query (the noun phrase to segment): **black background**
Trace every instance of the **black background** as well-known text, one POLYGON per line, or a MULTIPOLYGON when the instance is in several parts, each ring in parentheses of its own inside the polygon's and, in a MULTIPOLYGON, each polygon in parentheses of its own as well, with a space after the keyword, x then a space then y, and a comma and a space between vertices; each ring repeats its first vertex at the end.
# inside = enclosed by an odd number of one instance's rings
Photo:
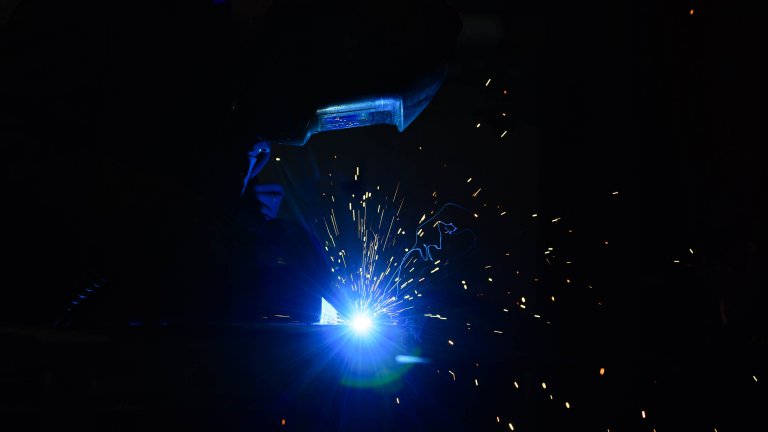
MULTIPOLYGON (((763 145, 765 35, 758 12, 745 2, 680 1, 632 2, 456 1, 464 26, 445 84, 431 105, 402 135, 383 126, 314 136, 304 148, 273 148, 273 160, 260 180, 281 182, 287 191, 281 217, 303 223, 322 238, 321 220, 329 205, 322 192, 357 196, 378 186, 389 191, 398 183, 406 202, 401 222, 412 227, 421 215, 448 201, 461 204, 479 217, 455 217, 477 234, 477 245, 469 254, 456 256, 431 282, 419 307, 449 317, 447 321, 428 320, 423 331, 424 350, 435 354, 435 365, 413 371, 411 397, 381 412, 383 429, 427 429, 436 424, 467 430, 489 430, 513 423, 516 430, 720 430, 761 429, 765 372, 766 202, 763 145), (415 424, 409 404, 427 411, 415 424)), ((42 74, 1 84, 31 89, 18 98, 41 109, 22 119, 41 128, 71 128, 55 146, 102 126, 94 124, 95 110, 112 96, 102 92, 87 54, 103 49, 98 20, 85 27, 58 23, 50 33, 42 23, 33 42, 3 48, 28 53, 24 64, 42 74)), ((4 139, 3 147, 23 144, 16 136, 4 139)), ((54 137, 60 132, 48 130, 41 136, 54 137)), ((180 117, 168 121, 184 125, 180 117)))

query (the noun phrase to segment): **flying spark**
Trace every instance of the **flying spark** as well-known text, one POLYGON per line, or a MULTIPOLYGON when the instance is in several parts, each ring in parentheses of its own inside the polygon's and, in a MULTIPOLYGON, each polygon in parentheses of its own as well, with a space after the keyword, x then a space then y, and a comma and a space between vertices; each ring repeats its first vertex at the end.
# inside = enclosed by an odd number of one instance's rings
MULTIPOLYGON (((362 316, 373 322, 397 325, 401 313, 412 308, 407 303, 423 295, 411 290, 424 279, 424 266, 440 263, 433 254, 442 249, 444 238, 455 233, 457 229, 453 224, 439 219, 444 210, 454 204, 445 204, 439 211, 422 214, 415 231, 414 242, 410 248, 402 248, 403 252, 397 254, 398 235, 405 235, 405 230, 394 226, 399 219, 404 199, 398 204, 394 198, 392 207, 387 199, 375 206, 373 192, 365 192, 359 201, 353 200, 348 203, 353 229, 349 230, 339 226, 341 221, 336 217, 336 212, 331 208, 330 218, 323 218, 323 226, 327 239, 325 248, 334 267, 330 270, 341 273, 337 278, 334 302, 343 302, 335 306, 339 316, 339 322, 349 322, 358 330, 363 324, 358 318, 362 316), (428 231, 437 233, 436 241, 425 242, 420 240, 428 231), (349 257, 349 249, 360 250, 359 260, 349 257), (357 241, 360 248, 349 247, 349 241, 357 241), (409 273, 414 273, 414 277, 403 277, 409 273)), ((441 268, 436 266, 428 274, 433 274, 441 268)), ((357 166, 355 176, 359 175, 360 170, 357 166)), ((399 182, 394 194, 399 191, 399 182)))

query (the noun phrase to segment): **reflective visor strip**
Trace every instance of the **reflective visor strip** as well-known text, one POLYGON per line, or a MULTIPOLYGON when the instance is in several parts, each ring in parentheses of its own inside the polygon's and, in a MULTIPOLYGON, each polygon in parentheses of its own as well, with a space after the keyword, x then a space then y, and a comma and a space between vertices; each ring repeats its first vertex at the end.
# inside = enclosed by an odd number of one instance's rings
POLYGON ((316 123, 310 132, 312 133, 368 126, 380 124, 388 124, 395 125, 401 132, 403 128, 403 105, 401 99, 390 97, 384 97, 349 103, 338 104, 325 107, 316 111, 316 123))

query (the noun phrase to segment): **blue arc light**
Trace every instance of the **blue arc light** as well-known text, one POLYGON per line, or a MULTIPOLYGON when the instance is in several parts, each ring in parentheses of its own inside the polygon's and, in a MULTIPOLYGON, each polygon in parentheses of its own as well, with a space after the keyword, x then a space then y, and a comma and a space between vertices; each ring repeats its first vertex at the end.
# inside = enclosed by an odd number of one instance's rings
POLYGON ((373 326, 373 322, 370 316, 364 313, 360 313, 354 317, 350 323, 351 327, 357 334, 361 335, 365 334, 369 332, 373 326))

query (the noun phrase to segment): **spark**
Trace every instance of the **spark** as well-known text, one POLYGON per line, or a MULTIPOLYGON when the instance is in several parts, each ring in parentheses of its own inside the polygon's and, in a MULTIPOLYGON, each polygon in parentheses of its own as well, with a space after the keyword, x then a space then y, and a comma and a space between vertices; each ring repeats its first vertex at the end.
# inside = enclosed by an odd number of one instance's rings
POLYGON ((605 373, 605 368, 600 368, 599 373, 600 376, 603 376, 605 373))
POLYGON ((399 397, 396 397, 396 403, 399 404, 400 404, 400 402, 399 397))
POLYGON ((479 385, 478 379, 474 379, 474 382, 476 386, 480 386, 479 385))
POLYGON ((456 381, 456 374, 453 372, 449 370, 448 372, 452 375, 453 381, 456 381))
POLYGON ((519 389, 519 385, 515 380, 513 383, 515 388, 518 389, 519 389))
POLYGON ((282 160, 278 157, 277 157, 274 159, 278 162, 279 162, 282 160))
POLYGON ((468 178, 466 182, 469 183, 473 180, 472 179, 471 177, 469 178, 468 178))
POLYGON ((501 135, 500 138, 503 138, 507 133, 506 129, 501 135))
MULTIPOLYGON (((442 249, 444 236, 453 234, 457 229, 453 224, 437 219, 447 207, 456 204, 446 204, 437 212, 432 211, 430 218, 423 214, 415 231, 414 242, 411 248, 403 247, 404 252, 397 261, 394 253, 386 260, 379 257, 389 248, 396 245, 398 241, 397 234, 406 235, 405 230, 398 226, 396 235, 392 235, 395 222, 398 218, 404 202, 402 198, 395 214, 386 200, 375 207, 377 215, 372 218, 367 215, 374 194, 366 190, 362 195, 358 209, 352 206, 352 201, 348 203, 352 221, 356 224, 356 236, 361 242, 360 267, 350 267, 349 258, 344 250, 331 251, 326 247, 333 262, 343 264, 341 268, 331 268, 342 272, 349 271, 348 276, 338 276, 337 288, 351 291, 350 304, 339 307, 341 322, 352 322, 348 317, 362 314, 378 322, 396 325, 400 313, 413 307, 404 305, 422 295, 416 292, 412 296, 409 291, 414 285, 416 278, 421 283, 424 279, 421 274, 406 281, 402 276, 404 270, 411 273, 417 270, 425 270, 420 263, 439 263, 432 254, 442 249), (420 239, 430 227, 438 231, 438 239, 436 243, 420 243, 420 239), (340 261, 333 258, 338 253, 340 261), (389 223, 385 223, 385 219, 389 219, 389 223)), ((336 241, 342 237, 344 233, 335 212, 331 208, 330 223, 323 217, 323 225, 333 247, 337 248, 341 245, 336 241)), ((440 267, 434 267, 430 273, 438 271, 440 267)), ((400 190, 397 184, 395 195, 400 190)))
POLYGON ((281 426, 285 426, 286 424, 286 419, 281 419, 281 426))
POLYGON ((645 410, 642 410, 641 413, 642 418, 644 419, 646 418, 646 414, 645 410))
POLYGON ((449 345, 453 346, 454 344, 454 342, 453 341, 449 339, 448 341, 449 345))
POLYGON ((477 196, 480 192, 483 189, 481 188, 480 188, 472 194, 473 197, 477 197, 477 196))
POLYGON ((334 239, 326 220, 323 218, 324 223, 328 233, 334 248, 336 247, 334 239))
POLYGON ((491 83, 491 78, 489 78, 485 84, 486 87, 490 85, 489 84, 491 83))
POLYGON ((513 425, 512 423, 508 423, 508 426, 511 431, 514 431, 515 430, 513 425))
POLYGON ((546 389, 547 387, 546 383, 544 382, 542 382, 541 385, 543 389, 546 389))
POLYGON ((758 382, 758 380, 756 376, 754 374, 752 377, 755 382, 758 382))
POLYGON ((477 123, 476 128, 479 128, 481 125, 481 123, 477 123))
POLYGON ((567 400, 565 403, 566 408, 569 409, 570 409, 570 404, 567 400))

